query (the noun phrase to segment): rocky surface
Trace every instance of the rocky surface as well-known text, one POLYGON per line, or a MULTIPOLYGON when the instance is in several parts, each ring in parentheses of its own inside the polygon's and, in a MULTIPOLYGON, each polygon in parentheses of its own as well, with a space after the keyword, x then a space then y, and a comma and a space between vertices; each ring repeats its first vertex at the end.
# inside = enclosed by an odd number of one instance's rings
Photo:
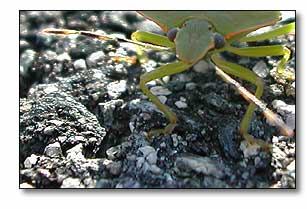
MULTIPOLYGON (((267 152, 256 146, 248 147, 241 143, 242 138, 238 132, 238 127, 247 106, 247 102, 234 89, 216 76, 211 63, 202 60, 189 71, 149 83, 148 87, 179 116, 179 124, 170 136, 159 136, 150 141, 146 138, 148 131, 154 128, 164 127, 168 122, 165 118, 140 90, 138 85, 140 74, 177 59, 173 54, 148 50, 149 61, 143 64, 115 60, 114 57, 136 57, 136 47, 128 44, 119 44, 113 41, 102 41, 74 35, 66 36, 43 35, 42 30, 49 27, 85 30, 98 30, 110 34, 116 34, 128 38, 137 29, 163 34, 159 27, 131 11, 84 11, 80 12, 70 11, 20 11, 20 18, 20 168, 20 188, 296 188, 295 171, 295 138, 281 136, 277 129, 269 124, 260 112, 256 113, 251 124, 250 133, 256 137, 272 143, 272 152, 267 152)), ((225 58, 238 63, 253 70, 263 78, 266 84, 263 99, 291 128, 295 128, 295 82, 281 82, 270 76, 280 58, 265 57, 257 59, 224 54, 225 58)), ((291 59, 287 66, 290 70, 295 71, 295 40, 293 34, 264 42, 266 44, 285 43, 292 51, 291 59)), ((249 89, 254 89, 252 84, 240 82, 249 89)))

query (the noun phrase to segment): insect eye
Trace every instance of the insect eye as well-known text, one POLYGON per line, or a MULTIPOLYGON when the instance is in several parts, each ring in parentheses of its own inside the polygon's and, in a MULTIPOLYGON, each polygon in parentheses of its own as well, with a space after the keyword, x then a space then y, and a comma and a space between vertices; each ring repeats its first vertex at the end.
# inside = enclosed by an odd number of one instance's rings
POLYGON ((173 42, 176 37, 176 35, 178 31, 178 29, 177 28, 173 28, 169 30, 167 34, 168 39, 173 42))
POLYGON ((216 33, 214 35, 214 40, 215 48, 218 49, 223 48, 225 44, 225 40, 224 36, 220 35, 222 34, 216 33))
POLYGON ((211 31, 212 30, 212 26, 208 26, 208 30, 211 31))

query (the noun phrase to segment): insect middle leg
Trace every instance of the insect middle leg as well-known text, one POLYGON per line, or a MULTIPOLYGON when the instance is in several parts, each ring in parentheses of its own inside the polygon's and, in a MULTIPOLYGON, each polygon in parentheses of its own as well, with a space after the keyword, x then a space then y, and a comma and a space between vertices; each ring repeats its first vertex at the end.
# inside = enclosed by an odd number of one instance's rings
POLYGON ((229 46, 225 47, 225 50, 232 53, 243 56, 254 57, 275 56, 283 56, 277 67, 277 72, 281 75, 286 79, 289 80, 293 80, 295 79, 295 75, 291 72, 287 72, 284 70, 287 63, 290 57, 291 51, 286 47, 282 45, 262 46, 253 47, 239 48, 233 47, 229 45, 229 46))
POLYGON ((159 129, 150 131, 148 135, 148 139, 155 135, 164 134, 169 134, 172 132, 176 125, 177 119, 176 114, 174 113, 165 105, 158 99, 158 97, 151 93, 149 89, 146 87, 146 83, 152 80, 164 77, 165 76, 179 73, 188 69, 192 65, 179 61, 181 62, 170 63, 160 67, 141 76, 140 81, 140 87, 143 92, 158 108, 165 116, 169 121, 170 123, 163 129, 159 129))
MULTIPOLYGON (((246 48, 237 48, 229 46, 226 50, 234 53, 239 55, 255 57, 272 56, 283 56, 283 57, 279 64, 278 63, 277 71, 280 76, 288 80, 293 80, 295 79, 295 75, 293 73, 285 71, 285 66, 290 57, 291 52, 287 47, 280 45, 273 45, 271 46, 248 47, 246 48)), ((293 22, 294 23, 287 24, 280 27, 264 33, 255 35, 248 35, 238 40, 234 40, 234 41, 243 42, 253 42, 265 40, 295 32, 295 23, 293 22)))
MULTIPOLYGON (((255 96, 258 98, 262 97, 264 86, 262 79, 255 74, 255 73, 248 69, 239 65, 220 59, 217 54, 213 54, 211 57, 212 61, 220 68, 225 72, 243 79, 256 85, 256 89, 255 96)), ((256 108, 256 104, 250 103, 242 120, 240 124, 240 132, 241 134, 248 144, 252 144, 256 143, 258 144, 265 149, 270 149, 270 145, 261 140, 255 138, 249 134, 248 133, 249 126, 253 116, 253 114, 256 108)))

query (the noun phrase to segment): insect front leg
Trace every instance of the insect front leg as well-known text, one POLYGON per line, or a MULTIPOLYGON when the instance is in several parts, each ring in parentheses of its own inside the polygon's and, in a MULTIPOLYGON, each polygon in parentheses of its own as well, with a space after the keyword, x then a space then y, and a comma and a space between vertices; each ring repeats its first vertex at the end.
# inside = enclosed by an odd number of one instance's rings
POLYGON ((150 90, 146 87, 146 83, 155 79, 161 78, 165 76, 170 75, 176 74, 188 69, 191 65, 188 64, 181 61, 179 62, 171 63, 160 67, 156 69, 141 76, 140 81, 140 87, 143 92, 158 108, 165 116, 169 121, 170 123, 163 129, 159 129, 150 131, 147 138, 151 138, 153 136, 161 134, 169 134, 172 132, 176 125, 177 119, 176 114, 171 111, 167 106, 160 102, 160 101, 157 96, 156 96, 150 92, 150 90))
MULTIPOLYGON (((139 31, 132 33, 131 38, 134 41, 149 43, 156 46, 160 46, 167 47, 171 50, 175 47, 174 43, 169 40, 168 39, 166 36, 162 36, 157 34, 137 30, 139 31)), ((148 60, 147 56, 142 49, 144 47, 138 47, 137 53, 140 63, 146 63, 148 60)), ((153 48, 151 49, 155 49, 157 48, 153 48)))
POLYGON ((174 42, 172 42, 165 36, 160 35, 144 31, 139 31, 139 30, 133 33, 132 32, 131 39, 133 40, 142 42, 149 43, 156 45, 168 47, 170 48, 174 48, 175 46, 174 42))
MULTIPOLYGON (((264 86, 262 79, 259 77, 252 71, 246 68, 236 64, 220 59, 216 53, 211 56, 211 60, 220 68, 225 72, 243 79, 256 85, 256 89, 255 96, 258 98, 262 97, 264 86)), ((253 116, 253 114, 256 108, 256 104, 250 103, 242 120, 240 124, 240 132, 248 144, 255 144, 255 143, 259 145, 265 149, 268 150, 270 149, 270 145, 259 139, 254 138, 254 137, 249 134, 248 133, 249 126, 253 116)))

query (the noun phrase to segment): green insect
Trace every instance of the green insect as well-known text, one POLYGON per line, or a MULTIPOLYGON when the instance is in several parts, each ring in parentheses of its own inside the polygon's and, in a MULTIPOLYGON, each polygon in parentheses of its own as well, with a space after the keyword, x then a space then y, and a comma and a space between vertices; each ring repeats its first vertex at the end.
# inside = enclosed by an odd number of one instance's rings
MULTIPOLYGON (((259 46, 255 47, 238 48, 233 46, 234 43, 259 41, 283 35, 294 31, 295 27, 295 23, 291 23, 261 34, 254 35, 250 35, 250 33, 262 27, 274 25, 280 20, 281 14, 277 11, 141 11, 140 14, 159 25, 167 34, 167 37, 143 31, 137 31, 132 34, 132 40, 97 34, 91 32, 60 29, 47 29, 43 32, 58 34, 79 34, 98 38, 103 40, 112 39, 129 42, 148 48, 159 50, 166 50, 176 53, 178 60, 177 62, 167 64, 156 69, 141 76, 140 81, 140 87, 144 94, 163 112, 169 123, 165 128, 150 131, 149 136, 172 133, 177 123, 177 116, 151 92, 146 86, 147 82, 170 75, 180 73, 190 68, 200 60, 206 58, 210 59, 219 69, 226 73, 240 78, 256 85, 256 89, 254 99, 250 99, 250 103, 240 125, 240 132, 244 139, 250 144, 260 141, 248 134, 248 130, 256 105, 261 106, 261 103, 257 102, 263 93, 264 83, 253 71, 234 63, 229 62, 221 58, 219 54, 225 51, 239 55, 253 57, 276 56, 283 56, 277 68, 279 73, 290 79, 294 76, 283 71, 290 56, 290 50, 282 45, 259 46)), ((283 132, 287 135, 291 135, 294 133, 281 122, 280 122, 283 132)), ((263 106, 263 112, 269 112, 263 106)), ((269 117, 273 117, 270 111, 269 117)))

